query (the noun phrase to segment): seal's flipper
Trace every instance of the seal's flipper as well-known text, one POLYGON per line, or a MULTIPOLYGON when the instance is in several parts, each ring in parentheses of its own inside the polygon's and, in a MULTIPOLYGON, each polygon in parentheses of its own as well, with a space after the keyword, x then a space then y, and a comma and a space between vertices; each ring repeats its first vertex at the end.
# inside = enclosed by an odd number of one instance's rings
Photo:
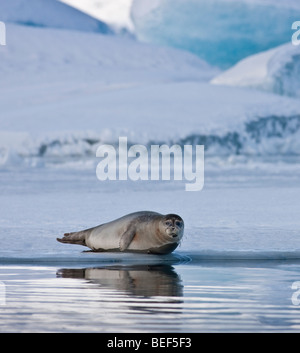
POLYGON ((66 243, 82 245, 86 246, 85 241, 85 236, 84 232, 75 232, 73 233, 65 233, 63 238, 57 238, 57 242, 58 241, 62 243, 66 243))
POLYGON ((119 245, 120 251, 122 251, 126 250, 132 241, 135 235, 135 228, 131 227, 121 236, 121 237, 119 245))
POLYGON ((65 233, 63 238, 57 238, 57 241, 64 243, 76 244, 86 246, 86 238, 91 232, 94 228, 92 228, 82 231, 69 233, 65 233))

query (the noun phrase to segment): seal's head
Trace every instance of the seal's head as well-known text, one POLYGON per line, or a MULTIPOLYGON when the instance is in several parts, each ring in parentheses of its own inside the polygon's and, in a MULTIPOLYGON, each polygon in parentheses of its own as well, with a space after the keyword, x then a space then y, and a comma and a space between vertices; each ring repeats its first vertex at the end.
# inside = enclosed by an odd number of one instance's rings
POLYGON ((179 243, 181 239, 183 236, 184 228, 184 224, 183 219, 179 216, 175 214, 168 214, 163 217, 161 224, 163 228, 165 234, 169 237, 169 241, 179 243))

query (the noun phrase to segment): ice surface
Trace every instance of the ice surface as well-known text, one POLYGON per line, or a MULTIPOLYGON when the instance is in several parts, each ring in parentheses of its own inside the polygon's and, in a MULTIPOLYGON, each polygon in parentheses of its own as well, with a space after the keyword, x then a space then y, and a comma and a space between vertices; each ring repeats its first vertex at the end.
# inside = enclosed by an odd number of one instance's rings
POLYGON ((185 192, 183 182, 125 181, 115 181, 101 182, 96 178, 94 166, 81 171, 70 168, 52 167, 37 169, 26 168, 17 174, 14 169, 0 172, 1 179, 0 196, 1 227, 0 237, 1 243, 0 258, 3 263, 33 263, 56 264, 65 262, 74 264, 103 263, 154 263, 161 262, 174 263, 190 261, 196 263, 207 260, 291 260, 300 258, 299 225, 299 169, 287 169, 278 175, 279 166, 267 169, 240 169, 220 172, 220 167, 216 172, 208 163, 206 167, 205 186, 202 192, 185 192), (180 246, 173 255, 159 256, 107 253, 81 253, 89 248, 75 245, 61 244, 55 240, 66 232, 86 229, 138 210, 153 210, 164 214, 177 213, 182 216, 185 222, 185 235, 180 246))
POLYGON ((294 21, 299 20, 300 12, 299 1, 280 1, 272 0, 266 1, 232 0, 174 0, 135 0, 132 7, 132 17, 137 37, 141 40, 172 46, 190 51, 198 55, 209 63, 223 67, 228 67, 245 57, 271 48, 287 42, 291 40, 291 25, 294 21))

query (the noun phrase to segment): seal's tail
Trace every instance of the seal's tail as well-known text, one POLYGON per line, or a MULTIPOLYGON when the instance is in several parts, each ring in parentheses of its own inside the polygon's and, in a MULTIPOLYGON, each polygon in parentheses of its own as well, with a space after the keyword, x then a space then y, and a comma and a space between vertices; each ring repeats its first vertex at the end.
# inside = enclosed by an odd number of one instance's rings
POLYGON ((57 242, 58 241, 62 243, 66 243, 82 245, 86 246, 86 238, 87 232, 85 231, 78 231, 80 232, 65 233, 63 238, 57 238, 57 242))

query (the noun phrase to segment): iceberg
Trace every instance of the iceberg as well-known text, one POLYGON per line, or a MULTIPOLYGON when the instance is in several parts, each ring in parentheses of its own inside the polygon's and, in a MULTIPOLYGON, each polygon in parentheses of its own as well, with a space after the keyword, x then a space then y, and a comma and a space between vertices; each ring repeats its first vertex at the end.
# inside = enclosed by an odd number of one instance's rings
POLYGON ((244 87, 249 87, 264 90, 278 94, 296 97, 300 97, 300 46, 296 46, 288 43, 261 53, 253 55, 242 60, 234 66, 216 77, 211 81, 213 84, 244 87))
POLYGON ((291 28, 292 23, 300 19, 300 2, 293 0, 284 1, 268 0, 262 1, 252 0, 134 0, 132 7, 131 14, 137 38, 143 41, 172 46, 192 52, 211 64, 224 68, 228 68, 242 59, 250 55, 278 46, 291 40, 292 33, 291 28))

